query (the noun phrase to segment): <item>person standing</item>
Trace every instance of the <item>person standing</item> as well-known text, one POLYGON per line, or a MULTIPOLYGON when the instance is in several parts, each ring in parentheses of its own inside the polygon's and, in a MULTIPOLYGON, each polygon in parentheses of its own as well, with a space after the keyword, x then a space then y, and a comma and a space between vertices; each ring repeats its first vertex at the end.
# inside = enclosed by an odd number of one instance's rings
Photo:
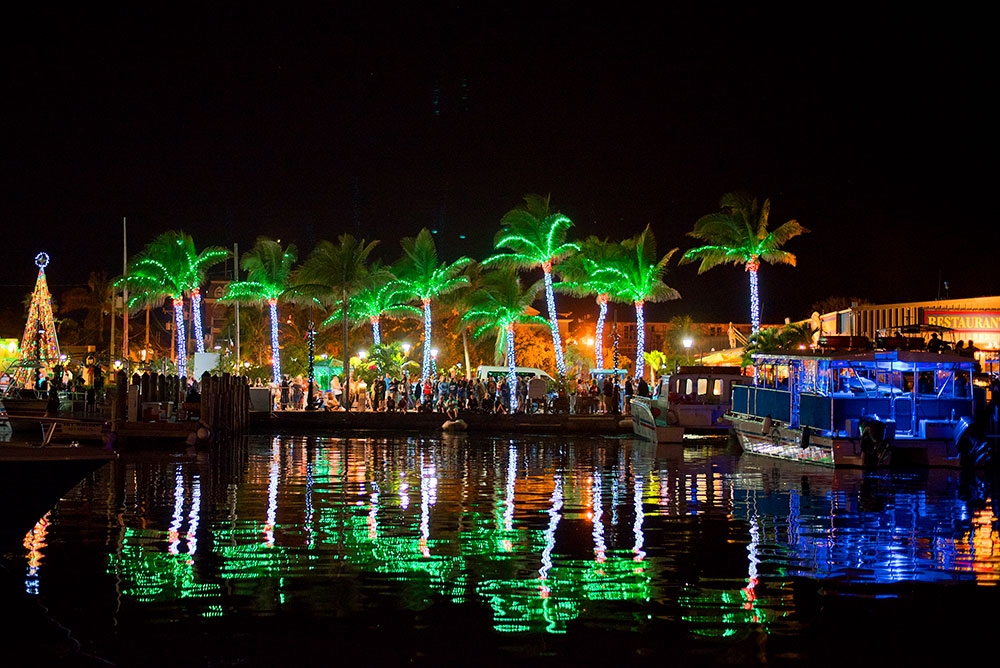
POLYGON ((627 377, 624 386, 624 414, 630 414, 631 401, 634 393, 632 381, 631 377, 627 377))
POLYGON ((282 379, 280 386, 280 409, 285 411, 288 406, 289 402, 290 383, 287 374, 282 379))
POLYGON ((605 376, 602 391, 602 400, 601 413, 607 413, 612 410, 612 401, 614 393, 614 385, 611 376, 605 376))
POLYGON ((650 397, 650 389, 648 384, 645 380, 644 377, 640 377, 638 384, 637 395, 641 397, 650 397))

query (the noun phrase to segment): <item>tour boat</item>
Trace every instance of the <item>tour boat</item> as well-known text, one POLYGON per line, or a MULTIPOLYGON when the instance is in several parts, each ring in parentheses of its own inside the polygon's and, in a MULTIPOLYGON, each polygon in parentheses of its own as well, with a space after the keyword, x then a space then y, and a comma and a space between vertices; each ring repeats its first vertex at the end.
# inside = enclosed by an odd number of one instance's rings
POLYGON ((652 398, 633 397, 631 408, 633 431, 637 437, 658 443, 680 443, 686 432, 696 432, 704 434, 726 434, 731 425, 726 418, 733 387, 751 381, 741 374, 741 367, 723 366, 682 366, 678 372, 662 377, 652 398))
POLYGON ((974 414, 973 379, 975 360, 953 354, 911 350, 870 350, 859 344, 859 349, 808 351, 754 355, 757 377, 756 385, 734 386, 729 418, 743 450, 762 455, 829 466, 953 466, 982 463, 985 449, 972 438, 971 426, 974 414))

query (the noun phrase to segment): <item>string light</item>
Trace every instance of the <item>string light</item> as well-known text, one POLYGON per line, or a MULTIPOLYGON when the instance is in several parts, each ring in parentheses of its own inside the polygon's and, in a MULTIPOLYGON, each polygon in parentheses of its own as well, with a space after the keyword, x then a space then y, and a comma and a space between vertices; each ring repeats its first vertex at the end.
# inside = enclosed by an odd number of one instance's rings
POLYGON ((506 336, 508 371, 508 376, 509 394, 510 398, 509 403, 509 411, 512 416, 516 411, 517 405, 517 384, 515 370, 515 344, 513 324, 509 324, 506 329, 506 336))
POLYGON ((424 341, 421 384, 425 383, 430 374, 431 368, 431 319, 430 298, 422 298, 424 321, 424 341))
POLYGON ((760 328, 760 315, 759 300, 758 277, 757 271, 759 267, 758 256, 754 255, 746 265, 746 270, 749 274, 750 283, 751 313, 752 332, 757 332, 760 328))
POLYGON ((603 333, 608 307, 608 294, 601 294, 598 298, 600 309, 599 317, 595 329, 595 360, 596 368, 603 368, 603 333))
POLYGON ((18 360, 22 363, 13 375, 16 383, 23 386, 31 374, 44 367, 49 367, 59 362, 60 356, 51 303, 51 296, 47 284, 45 269, 50 260, 46 253, 39 253, 35 258, 35 262, 39 269, 29 308, 29 312, 22 339, 18 360))
POLYGON ((380 345, 381 341, 380 332, 380 320, 379 316, 370 316, 369 318, 371 323, 373 336, 373 341, 374 345, 380 345))
POLYGON ((185 377, 187 364, 186 355, 186 334, 183 313, 183 298, 174 296, 172 300, 177 341, 177 368, 179 376, 185 377))
POLYGON ((644 373, 645 329, 644 322, 644 300, 634 301, 636 312, 637 342, 636 371, 635 375, 641 378, 644 373))
POLYGON ((268 300, 270 312, 271 332, 272 366, 272 377, 273 381, 277 386, 281 381, 280 352, 278 337, 277 299, 272 298, 268 300))
POLYGON ((204 340, 201 315, 201 297, 199 288, 195 288, 192 293, 192 317, 195 337, 196 351, 200 353, 205 352, 204 345, 204 340))
POLYGON ((552 336, 556 357, 556 366, 561 376, 566 376, 566 369, 562 347, 554 301, 553 284, 551 273, 551 261, 547 261, 542 264, 543 270, 546 299, 552 336))

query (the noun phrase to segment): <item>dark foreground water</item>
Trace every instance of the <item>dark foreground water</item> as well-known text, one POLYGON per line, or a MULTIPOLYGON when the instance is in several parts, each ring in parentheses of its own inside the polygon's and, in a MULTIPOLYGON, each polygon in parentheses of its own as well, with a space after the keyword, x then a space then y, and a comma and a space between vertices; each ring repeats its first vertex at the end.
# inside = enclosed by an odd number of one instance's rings
POLYGON ((997 658, 1000 550, 990 481, 952 471, 881 472, 833 471, 726 453, 725 444, 667 448, 609 438, 516 437, 359 438, 254 438, 233 456, 126 456, 79 485, 25 539, 24 548, 3 555, 5 597, 19 622, 7 624, 0 665, 88 662, 78 652, 126 666, 435 665, 873 665, 947 665, 968 657, 991 663, 997 658))

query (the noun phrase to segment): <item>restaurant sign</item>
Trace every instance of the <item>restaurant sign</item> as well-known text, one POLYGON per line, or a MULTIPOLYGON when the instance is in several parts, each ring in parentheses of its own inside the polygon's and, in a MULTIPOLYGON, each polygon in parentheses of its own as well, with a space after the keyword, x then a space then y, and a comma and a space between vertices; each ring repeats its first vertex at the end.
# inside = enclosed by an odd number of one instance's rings
POLYGON ((942 326, 961 331, 974 332, 1000 332, 1000 311, 954 311, 946 310, 924 309, 924 324, 942 326))

